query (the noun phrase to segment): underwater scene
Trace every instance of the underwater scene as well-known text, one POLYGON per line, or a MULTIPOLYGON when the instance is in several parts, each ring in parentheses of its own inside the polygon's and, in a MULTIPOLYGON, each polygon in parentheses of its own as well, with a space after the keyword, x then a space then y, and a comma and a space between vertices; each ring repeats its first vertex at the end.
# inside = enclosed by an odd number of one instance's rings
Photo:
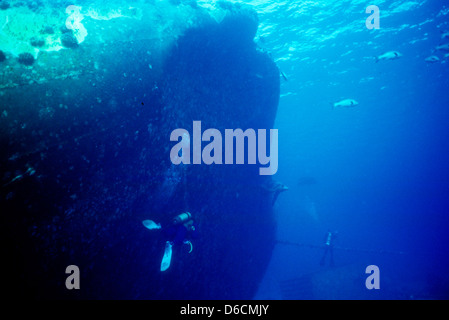
MULTIPOLYGON (((378 0, 370 2, 358 0, 254 0, 250 1, 178 0, 0 0, 0 197, 3 289, 11 300, 445 300, 449 299, 449 5, 445 0, 378 0)), ((236 310, 242 314, 266 312, 264 304, 236 310)), ((189 315, 203 310, 183 310, 189 315)))

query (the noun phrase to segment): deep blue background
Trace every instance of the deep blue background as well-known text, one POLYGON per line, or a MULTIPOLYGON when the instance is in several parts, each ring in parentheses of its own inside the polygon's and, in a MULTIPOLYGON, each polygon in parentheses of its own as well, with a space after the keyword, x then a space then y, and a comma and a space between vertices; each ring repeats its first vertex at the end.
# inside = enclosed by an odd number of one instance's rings
MULTIPOLYGON (((282 84, 282 96, 275 126, 279 131, 279 171, 276 177, 291 188, 280 197, 277 205, 278 239, 304 244, 321 245, 327 228, 339 230, 338 246, 368 250, 387 250, 406 253, 402 255, 336 252, 336 265, 367 262, 379 265, 383 276, 394 279, 396 285, 408 281, 429 283, 429 279, 447 279, 449 260, 447 253, 449 218, 449 94, 448 59, 444 60, 444 52, 434 52, 435 46, 445 42, 441 38, 441 31, 448 29, 448 16, 438 13, 444 8, 443 1, 430 1, 397 13, 389 7, 391 3, 381 5, 381 30, 369 30, 365 28, 364 4, 352 7, 347 0, 338 7, 330 2, 322 3, 321 18, 310 19, 306 11, 295 20, 291 13, 275 17, 282 25, 282 34, 276 39, 267 34, 268 44, 281 49, 274 55, 281 69, 290 79, 282 84), (333 110, 330 103, 351 97, 361 103, 357 108, 333 110), (373 57, 395 49, 404 55, 400 60, 375 62, 373 57), (427 64, 424 59, 433 54, 439 55, 441 63, 427 64), (314 177, 316 184, 300 185, 299 180, 303 177, 314 177), (329 40, 322 38, 337 31, 342 31, 329 40), (315 207, 316 215, 310 216, 311 206, 315 207)), ((270 269, 261 285, 258 298, 280 298, 277 282, 320 270, 319 262, 322 252, 318 249, 277 245, 270 269)))

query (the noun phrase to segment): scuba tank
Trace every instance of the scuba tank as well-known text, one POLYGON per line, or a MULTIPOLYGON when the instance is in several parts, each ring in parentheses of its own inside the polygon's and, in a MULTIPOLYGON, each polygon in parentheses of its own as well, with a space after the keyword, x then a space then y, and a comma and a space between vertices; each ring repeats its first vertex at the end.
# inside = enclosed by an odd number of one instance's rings
POLYGON ((188 221, 193 218, 192 217, 191 214, 188 212, 177 215, 173 220, 173 224, 176 225, 187 222, 188 221))

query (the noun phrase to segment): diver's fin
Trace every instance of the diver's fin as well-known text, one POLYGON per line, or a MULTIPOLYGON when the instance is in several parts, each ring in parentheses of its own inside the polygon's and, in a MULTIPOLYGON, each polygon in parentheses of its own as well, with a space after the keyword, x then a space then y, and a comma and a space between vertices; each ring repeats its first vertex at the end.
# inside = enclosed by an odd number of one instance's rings
POLYGON ((193 244, 188 240, 187 240, 183 242, 185 243, 183 244, 187 244, 190 246, 189 255, 193 250, 193 244))
POLYGON ((143 223, 143 224, 147 229, 152 230, 157 229, 161 229, 161 225, 151 220, 145 220, 141 222, 143 223))
POLYGON ((167 240, 164 253, 161 264, 161 272, 163 272, 167 270, 170 266, 172 254, 172 244, 169 240, 168 242, 167 240))

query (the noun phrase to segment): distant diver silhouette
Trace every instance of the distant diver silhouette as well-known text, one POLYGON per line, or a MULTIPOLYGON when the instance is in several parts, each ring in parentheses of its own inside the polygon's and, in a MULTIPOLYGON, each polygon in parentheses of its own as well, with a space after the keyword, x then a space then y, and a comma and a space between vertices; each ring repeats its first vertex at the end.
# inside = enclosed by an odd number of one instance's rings
POLYGON ((330 266, 333 267, 335 266, 334 261, 334 251, 333 253, 334 246, 334 242, 338 234, 338 231, 331 232, 333 231, 329 230, 328 230, 325 237, 324 253, 319 265, 323 266, 325 265, 325 261, 328 254, 330 255, 330 266))

